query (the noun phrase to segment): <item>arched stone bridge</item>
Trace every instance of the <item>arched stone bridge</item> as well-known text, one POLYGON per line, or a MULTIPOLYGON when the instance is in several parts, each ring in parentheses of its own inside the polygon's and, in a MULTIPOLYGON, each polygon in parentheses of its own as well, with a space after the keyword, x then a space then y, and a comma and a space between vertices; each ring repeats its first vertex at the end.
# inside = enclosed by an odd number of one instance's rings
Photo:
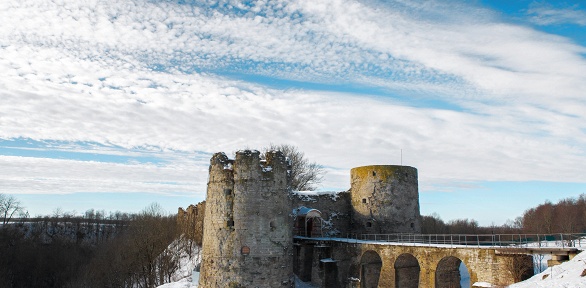
POLYGON ((302 281, 309 282, 319 287, 417 287, 460 287, 460 277, 459 266, 462 261, 467 268, 470 276, 470 283, 487 282, 496 285, 508 285, 533 275, 533 264, 532 257, 516 251, 501 248, 440 245, 433 246, 427 245, 356 241, 351 239, 303 238, 295 238, 294 272, 302 281))

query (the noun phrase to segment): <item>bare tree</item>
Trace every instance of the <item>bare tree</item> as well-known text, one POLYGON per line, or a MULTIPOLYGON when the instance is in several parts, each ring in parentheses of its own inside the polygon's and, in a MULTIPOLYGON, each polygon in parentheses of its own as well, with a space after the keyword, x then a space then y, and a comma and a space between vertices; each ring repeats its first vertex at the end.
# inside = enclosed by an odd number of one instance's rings
POLYGON ((421 216, 421 229, 423 234, 447 234, 449 230, 449 226, 443 221, 437 213, 435 213, 426 216, 424 215, 421 216))
POLYGON ((317 189, 316 185, 320 183, 323 179, 323 175, 326 173, 323 167, 315 162, 311 162, 305 157, 304 153, 298 150, 296 146, 285 144, 278 145, 272 144, 270 146, 263 149, 264 152, 273 151, 280 151, 291 161, 290 180, 291 178, 290 189, 298 191, 309 191, 317 189))
POLYGON ((20 201, 13 196, 8 196, 0 193, 0 217, 2 217, 2 224, 6 224, 11 221, 12 218, 16 215, 20 216, 25 214, 24 209, 20 201))

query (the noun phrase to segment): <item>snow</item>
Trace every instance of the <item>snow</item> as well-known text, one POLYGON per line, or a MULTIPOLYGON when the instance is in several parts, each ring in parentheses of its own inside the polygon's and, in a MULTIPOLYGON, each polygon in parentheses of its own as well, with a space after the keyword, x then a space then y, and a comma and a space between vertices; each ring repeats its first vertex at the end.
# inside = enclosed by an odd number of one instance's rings
POLYGON ((190 282, 191 278, 184 278, 178 281, 165 284, 157 287, 158 288, 193 288, 197 287, 197 285, 193 285, 191 281, 190 282))
POLYGON ((304 195, 314 196, 323 195, 333 195, 344 192, 346 191, 293 191, 292 193, 303 196, 304 195))
POLYGON ((325 263, 333 263, 338 262, 338 261, 331 258, 323 258, 325 259, 320 259, 320 262, 325 263))
MULTIPOLYGON (((182 251, 180 258, 179 265, 179 269, 175 272, 171 278, 173 282, 167 283, 159 286, 156 288, 193 288, 198 286, 193 283, 192 279, 193 271, 198 264, 201 263, 201 248, 195 245, 190 256, 186 251, 182 251)), ((179 239, 172 242, 167 249, 173 249, 174 247, 178 247, 182 244, 187 245, 183 239, 179 239)))
POLYGON ((582 275, 586 274, 586 251, 579 254, 569 261, 553 267, 548 268, 543 272, 538 274, 527 280, 508 286, 511 288, 541 288, 539 287, 556 288, 586 287, 586 277, 582 276, 582 275))
POLYGON ((329 195, 333 201, 337 200, 339 196, 340 195, 337 194, 342 193, 347 191, 292 191, 291 193, 296 196, 300 199, 305 202, 317 202, 316 196, 325 195, 329 195))
MULTIPOLYGON (((311 212, 313 211, 317 211, 317 213, 321 214, 321 212, 319 212, 319 210, 311 208, 305 207, 306 206, 302 206, 292 210, 292 215, 296 216, 301 215, 307 215, 311 212)), ((322 216, 320 215, 315 215, 318 216, 322 216)))
POLYGON ((492 284, 487 282, 475 282, 473 285, 473 287, 492 287, 492 284))
MULTIPOLYGON (((535 242, 525 243, 524 246, 527 247, 539 247, 543 248, 552 247, 561 247, 586 248, 586 237, 582 237, 575 239, 555 240, 543 240, 535 242)), ((564 234, 560 234, 561 238, 562 238, 564 234)), ((546 236, 541 235, 542 237, 546 236)))

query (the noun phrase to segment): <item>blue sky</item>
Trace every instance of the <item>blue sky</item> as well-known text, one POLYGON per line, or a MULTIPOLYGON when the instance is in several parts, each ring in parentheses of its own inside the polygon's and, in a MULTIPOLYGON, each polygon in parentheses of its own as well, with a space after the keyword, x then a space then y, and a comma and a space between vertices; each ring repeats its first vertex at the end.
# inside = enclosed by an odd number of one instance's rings
POLYGON ((49 214, 56 209, 81 213, 88 209, 136 212, 155 201, 171 212, 204 199, 209 157, 216 152, 232 153, 243 148, 261 148, 275 142, 296 145, 310 158, 328 168, 322 190, 347 190, 350 168, 363 165, 401 163, 418 168, 422 214, 438 213, 443 219, 474 218, 483 225, 500 224, 547 200, 553 201, 586 193, 586 44, 586 5, 578 1, 374 1, 335 0, 313 1, 143 1, 7 0, 0 4, 0 107, 0 192, 17 196, 32 215, 49 214))

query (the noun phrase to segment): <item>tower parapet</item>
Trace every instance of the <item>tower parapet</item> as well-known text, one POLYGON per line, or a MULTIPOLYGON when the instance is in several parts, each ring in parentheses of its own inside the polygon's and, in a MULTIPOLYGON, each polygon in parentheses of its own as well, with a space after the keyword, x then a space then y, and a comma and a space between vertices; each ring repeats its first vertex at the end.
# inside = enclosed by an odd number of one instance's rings
POLYGON ((292 227, 288 212, 292 204, 287 191, 288 175, 288 166, 285 156, 280 152, 268 152, 265 156, 266 160, 261 160, 259 151, 244 150, 236 153, 235 160, 231 160, 223 153, 216 153, 211 160, 206 202, 202 259, 200 287, 288 287, 292 285, 293 268, 292 263, 292 227))
POLYGON ((385 165, 371 165, 351 169, 351 191, 352 223, 353 232, 360 234, 421 233, 417 169, 409 166, 385 165))

